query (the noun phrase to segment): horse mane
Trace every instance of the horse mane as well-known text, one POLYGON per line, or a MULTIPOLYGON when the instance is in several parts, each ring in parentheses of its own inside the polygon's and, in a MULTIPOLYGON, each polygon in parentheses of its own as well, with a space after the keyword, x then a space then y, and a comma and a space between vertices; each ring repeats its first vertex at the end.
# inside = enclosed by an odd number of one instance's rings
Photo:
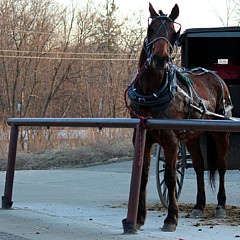
POLYGON ((167 16, 167 14, 164 14, 162 10, 159 10, 159 15, 162 16, 167 16))
POLYGON ((146 48, 145 44, 146 40, 145 39, 140 53, 138 65, 138 69, 140 69, 144 64, 147 58, 146 48))

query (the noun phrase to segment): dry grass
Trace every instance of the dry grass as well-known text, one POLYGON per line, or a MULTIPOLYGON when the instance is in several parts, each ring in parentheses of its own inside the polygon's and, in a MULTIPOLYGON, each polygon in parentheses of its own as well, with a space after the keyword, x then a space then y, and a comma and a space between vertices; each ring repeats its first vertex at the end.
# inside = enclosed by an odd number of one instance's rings
MULTIPOLYGON (((126 129, 104 129, 100 131, 96 129, 87 129, 82 132, 80 131, 74 131, 71 129, 54 129, 48 130, 44 129, 32 130, 33 129, 28 130, 28 135, 26 138, 26 128, 23 133, 21 131, 18 144, 18 150, 16 164, 15 168, 19 170, 26 169, 42 169, 65 168, 79 167, 106 163, 114 161, 122 161, 128 159, 132 159, 133 151, 132 140, 132 130, 126 129), (25 136, 22 139, 21 136, 25 136)), ((6 170, 7 156, 6 153, 0 161, 0 166, 1 170, 6 170)))

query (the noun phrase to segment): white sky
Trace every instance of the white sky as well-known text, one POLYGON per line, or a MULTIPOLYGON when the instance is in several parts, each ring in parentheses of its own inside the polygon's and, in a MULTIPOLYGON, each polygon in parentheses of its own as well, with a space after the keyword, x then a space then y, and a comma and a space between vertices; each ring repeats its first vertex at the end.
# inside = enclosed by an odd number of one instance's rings
POLYGON ((176 21, 182 24, 182 29, 190 28, 203 27, 222 27, 223 25, 219 19, 214 12, 214 9, 220 14, 223 19, 226 19, 226 0, 115 0, 116 4, 122 9, 126 12, 137 11, 135 10, 140 9, 144 11, 146 18, 146 23, 149 15, 148 7, 150 1, 156 11, 161 9, 164 13, 169 14, 176 2, 179 6, 180 12, 179 17, 176 21))
MULTIPOLYGON (((129 14, 142 10, 144 14, 143 24, 145 19, 147 25, 147 19, 149 16, 148 6, 150 1, 157 12, 160 8, 164 13, 169 14, 176 2, 179 5, 180 13, 179 17, 176 21, 182 25, 182 31, 188 28, 213 27, 222 27, 223 25, 220 20, 214 12, 214 9, 223 19, 226 24, 226 2, 232 0, 115 0, 116 5, 120 8, 124 15, 129 14)), ((84 0, 58 0, 65 3, 73 1, 74 2, 80 4, 84 2, 84 0)), ((92 0, 96 2, 104 4, 106 0, 92 0)), ((230 21, 229 25, 233 25, 230 21)))

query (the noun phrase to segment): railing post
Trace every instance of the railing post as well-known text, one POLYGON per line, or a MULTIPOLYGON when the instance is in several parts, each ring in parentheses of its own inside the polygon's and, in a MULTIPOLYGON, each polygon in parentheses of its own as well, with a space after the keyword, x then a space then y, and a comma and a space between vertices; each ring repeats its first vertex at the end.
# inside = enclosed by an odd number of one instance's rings
POLYGON ((123 229, 125 234, 132 234, 136 233, 137 229, 136 230, 137 220, 137 216, 139 201, 140 189, 142 173, 142 169, 143 163, 144 153, 146 137, 146 129, 139 125, 137 125, 135 138, 134 153, 134 157, 132 167, 132 171, 130 187, 127 218, 122 220, 123 229))
POLYGON ((17 145, 19 129, 19 126, 13 125, 11 126, 10 141, 9 146, 8 161, 7 165, 6 178, 5 187, 4 196, 2 196, 2 208, 6 209, 10 209, 12 205, 12 196, 13 186, 14 174, 16 157, 17 145))

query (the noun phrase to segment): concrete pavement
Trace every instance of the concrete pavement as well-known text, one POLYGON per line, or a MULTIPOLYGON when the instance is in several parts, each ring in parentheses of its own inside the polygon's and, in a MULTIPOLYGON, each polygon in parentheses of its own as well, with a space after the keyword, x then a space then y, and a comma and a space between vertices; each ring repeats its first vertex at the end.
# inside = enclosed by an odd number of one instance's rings
MULTIPOLYGON (((240 225, 231 226, 231 224, 217 224, 213 226, 201 225, 200 219, 193 219, 185 218, 186 213, 180 213, 179 224, 176 231, 172 233, 167 233, 161 232, 159 228, 163 225, 164 218, 166 217, 166 211, 161 212, 157 211, 149 211, 147 217, 146 223, 141 231, 133 235, 124 235, 121 222, 127 215, 127 203, 129 195, 131 171, 131 161, 123 162, 85 168, 57 170, 16 171, 15 175, 13 197, 13 206, 12 210, 0 210, 0 239, 17 240, 35 239, 54 240, 78 239, 87 240, 116 240, 120 239, 125 240, 145 240, 152 239, 177 240, 181 239, 188 240, 196 239, 215 240, 213 239, 230 240, 235 239, 240 236, 240 225)), ((195 176, 191 168, 186 171, 183 190, 180 198, 179 203, 195 203, 196 185, 195 176)), ((227 184, 228 204, 236 205, 240 205, 239 195, 240 191, 240 184, 238 171, 232 171, 227 184)), ((155 164, 152 162, 151 172, 148 187, 148 204, 155 204, 159 203, 159 199, 155 182, 155 164)), ((207 183, 207 203, 216 203, 216 195, 212 193, 207 183)), ((4 188, 5 172, 0 172, 0 190, 4 188)))

